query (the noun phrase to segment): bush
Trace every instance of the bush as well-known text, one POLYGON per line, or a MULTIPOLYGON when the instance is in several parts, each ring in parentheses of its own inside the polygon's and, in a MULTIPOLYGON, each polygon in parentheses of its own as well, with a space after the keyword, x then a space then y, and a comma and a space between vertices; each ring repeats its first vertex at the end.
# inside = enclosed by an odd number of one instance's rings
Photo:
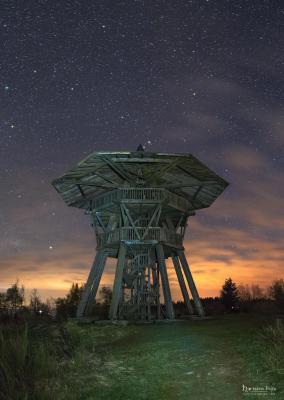
POLYGON ((264 363, 266 367, 270 372, 280 374, 284 374, 284 345, 283 347, 284 339, 284 325, 283 320, 277 319, 274 325, 270 325, 263 328, 262 332, 260 333, 260 337, 264 344, 264 363))
POLYGON ((274 281, 272 285, 269 289, 269 293, 271 297, 276 303, 279 308, 280 309, 278 310, 283 312, 284 306, 284 281, 283 279, 279 279, 279 280, 274 281))
POLYGON ((202 303, 204 308, 205 314, 209 316, 210 315, 219 315, 224 314, 226 310, 224 305, 220 298, 218 297, 212 298, 214 297, 208 297, 210 298, 206 298, 202 299, 202 303))
POLYGON ((69 347, 62 327, 51 324, 14 323, 11 322, 1 327, 0 334, 0 400, 54 400, 52 380, 58 374, 58 358, 68 353, 69 347))

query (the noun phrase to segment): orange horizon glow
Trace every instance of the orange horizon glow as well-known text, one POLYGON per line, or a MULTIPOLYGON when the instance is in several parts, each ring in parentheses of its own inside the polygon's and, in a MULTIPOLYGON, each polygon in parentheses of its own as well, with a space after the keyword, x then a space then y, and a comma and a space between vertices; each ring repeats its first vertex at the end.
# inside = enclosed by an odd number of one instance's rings
MULTIPOLYGON (((206 232, 203 225, 202 229, 206 235, 206 240, 185 240, 185 252, 198 290, 201 297, 218 296, 225 279, 230 277, 238 284, 257 284, 265 289, 276 279, 283 277, 283 272, 280 261, 284 255, 284 250, 270 242, 260 242, 244 236, 244 233, 234 229, 222 230, 218 234, 210 229, 206 232), (228 249, 218 248, 217 242, 222 239, 224 245, 234 239, 236 248, 228 249), (253 249, 253 258, 245 259, 237 254, 253 249)), ((37 288, 42 298, 65 296, 74 281, 80 284, 85 282, 92 264, 94 255, 91 254, 91 249, 67 246, 63 248, 56 248, 48 252, 39 265, 38 257, 31 253, 27 253, 21 256, 10 257, 6 262, 6 270, 2 269, 1 282, 1 290, 5 290, 18 279, 20 283, 24 285, 28 293, 32 288, 37 288), (14 272, 10 273, 13 266, 14 272)), ((170 260, 167 260, 168 274, 174 302, 182 299, 175 272, 170 260)), ((101 282, 101 286, 107 285, 112 286, 114 275, 116 260, 109 257, 106 266, 101 282)))
MULTIPOLYGON (((230 186, 210 208, 198 211, 195 217, 190 218, 189 225, 184 244, 186 254, 200 297, 218 296, 225 279, 230 277, 238 284, 256 284, 264 288, 270 285, 274 280, 283 278, 284 238, 283 200, 274 189, 282 187, 284 177, 282 173, 263 175, 262 179, 253 181, 244 178, 253 171, 261 170, 268 161, 262 156, 239 146, 227 150, 225 162, 237 173, 234 182, 235 196, 231 195, 230 186)), ((3 251, 0 262, 0 290, 5 290, 18 279, 29 290, 37 288, 43 298, 62 296, 68 291, 73 282, 85 283, 94 258, 93 234, 91 229, 83 229, 83 221, 86 217, 82 215, 82 231, 78 225, 78 220, 72 220, 72 216, 79 215, 82 211, 66 207, 64 203, 59 203, 60 212, 66 213, 61 226, 71 221, 65 228, 69 235, 65 241, 59 241, 50 248, 39 219, 33 219, 39 210, 30 208, 26 213, 15 210, 15 222, 29 226, 29 232, 44 238, 29 248, 24 247, 16 251, 3 251)), ((168 261, 168 271, 173 300, 182 299, 172 264, 168 261)), ((109 258, 100 285, 112 285, 115 267, 115 260, 109 258)), ((2 239, 3 250, 11 244, 2 239)))

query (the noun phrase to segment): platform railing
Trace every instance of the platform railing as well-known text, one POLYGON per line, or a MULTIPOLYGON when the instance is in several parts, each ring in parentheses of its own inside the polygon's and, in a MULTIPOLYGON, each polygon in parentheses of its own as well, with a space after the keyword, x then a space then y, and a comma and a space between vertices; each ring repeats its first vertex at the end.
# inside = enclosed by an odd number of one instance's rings
POLYGON ((98 248, 116 245, 121 241, 132 242, 146 241, 161 242, 165 242, 177 246, 182 246, 182 237, 180 234, 166 230, 160 227, 152 227, 148 228, 142 227, 138 227, 135 229, 131 227, 123 227, 109 232, 101 233, 96 235, 98 248), (137 232, 139 235, 138 237, 137 232))
POLYGON ((146 200, 163 201, 165 198, 165 191, 164 189, 154 188, 122 188, 124 189, 119 189, 122 193, 122 197, 120 197, 124 200, 146 200))
POLYGON ((155 188, 122 188, 107 192, 92 200, 92 207, 94 211, 107 207, 116 202, 124 201, 135 202, 139 203, 140 202, 160 202, 167 201, 169 205, 183 211, 189 210, 191 207, 191 203, 186 199, 176 194, 165 189, 155 188))

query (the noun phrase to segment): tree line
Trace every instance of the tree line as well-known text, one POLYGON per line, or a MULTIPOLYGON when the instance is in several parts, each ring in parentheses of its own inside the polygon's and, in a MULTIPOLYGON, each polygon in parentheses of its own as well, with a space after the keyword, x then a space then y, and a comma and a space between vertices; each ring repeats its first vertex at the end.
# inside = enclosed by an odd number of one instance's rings
MULTIPOLYGON (((284 313, 284 280, 280 279, 276 280, 265 290, 258 285, 237 284, 230 278, 225 280, 220 292, 220 296, 203 298, 202 302, 207 315, 216 314, 227 312, 231 313, 235 312, 284 313)), ((76 316, 76 311, 84 289, 84 286, 74 282, 65 297, 43 301, 41 299, 37 289, 33 289, 30 294, 29 298, 27 298, 24 286, 17 281, 3 293, 0 293, 0 317, 9 317, 25 313, 29 313, 38 316, 47 316, 59 319, 65 319, 76 316)), ((111 302, 112 292, 109 287, 104 286, 100 289, 98 298, 93 307, 92 314, 98 316, 102 319, 106 319, 108 315, 108 310, 111 302)), ((186 314, 185 305, 181 300, 173 304, 178 317, 186 314)))

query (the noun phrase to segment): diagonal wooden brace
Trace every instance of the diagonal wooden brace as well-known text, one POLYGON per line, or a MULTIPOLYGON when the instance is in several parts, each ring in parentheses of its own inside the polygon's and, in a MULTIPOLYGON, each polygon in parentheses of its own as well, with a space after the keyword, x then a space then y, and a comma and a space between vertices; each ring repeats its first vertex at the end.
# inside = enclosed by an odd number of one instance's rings
POLYGON ((184 253, 185 252, 181 250, 177 252, 185 275, 188 283, 189 288, 191 292, 194 302, 196 310, 199 316, 203 316, 205 315, 203 307, 197 290, 186 258, 184 253))
POLYGON ((190 315, 194 313, 190 300, 189 296, 184 279, 180 265, 180 263, 178 257, 175 255, 173 255, 172 258, 175 269, 177 276, 179 284, 184 300, 185 305, 190 315))

